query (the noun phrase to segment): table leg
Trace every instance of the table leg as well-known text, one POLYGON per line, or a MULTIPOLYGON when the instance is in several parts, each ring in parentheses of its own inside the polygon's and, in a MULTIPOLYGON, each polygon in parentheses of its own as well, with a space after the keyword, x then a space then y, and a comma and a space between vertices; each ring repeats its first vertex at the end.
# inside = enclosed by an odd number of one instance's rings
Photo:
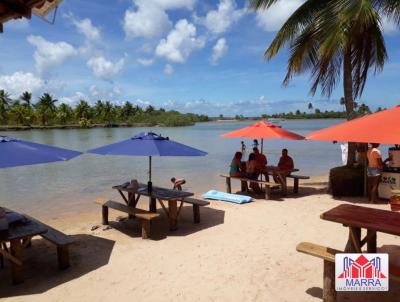
MULTIPOLYGON (((23 269, 22 265, 19 265, 11 261, 11 265, 12 281, 14 285, 17 284, 23 283, 23 269)), ((17 240, 11 240, 10 243, 11 254, 16 258, 20 260, 22 260, 22 253, 23 247, 20 240, 16 239, 17 240)))
POLYGON ((325 260, 324 259, 323 270, 323 301, 326 302, 335 302, 336 300, 335 279, 335 264, 332 262, 325 260))
POLYGON ((149 211, 153 213, 156 213, 157 211, 156 202, 156 198, 150 197, 149 198, 149 211))
POLYGON ((349 227, 349 236, 348 241, 345 248, 345 252, 350 253, 361 253, 361 229, 359 228, 353 227, 349 227))
POLYGON ((377 236, 376 231, 368 230, 367 231, 367 236, 369 239, 367 242, 367 252, 370 253, 376 253, 377 251, 377 236))
POLYGON ((168 203, 169 218, 170 230, 173 231, 177 229, 177 217, 178 211, 177 204, 177 200, 169 200, 168 203))
POLYGON ((231 193, 231 180, 230 178, 226 178, 226 189, 227 193, 231 193))
MULTIPOLYGON (((134 202, 135 204, 135 194, 129 192, 128 195, 128 206, 135 207, 134 202)), ((131 214, 129 214, 128 217, 130 219, 134 219, 135 216, 131 214)))

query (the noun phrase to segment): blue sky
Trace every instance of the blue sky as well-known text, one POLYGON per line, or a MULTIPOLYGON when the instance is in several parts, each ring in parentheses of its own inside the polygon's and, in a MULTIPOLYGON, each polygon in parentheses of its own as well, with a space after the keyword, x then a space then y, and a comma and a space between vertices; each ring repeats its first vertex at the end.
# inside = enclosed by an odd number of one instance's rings
MULTIPOLYGON (((293 10, 301 4, 303 0, 286 0, 279 3, 268 12, 256 14, 248 11, 244 0, 101 0, 64 0, 57 13, 56 23, 51 25, 34 16, 31 20, 14 21, 4 24, 4 33, 0 35, 0 87, 15 96, 26 90, 32 91, 35 97, 44 92, 51 92, 61 101, 74 105, 80 98, 93 102, 99 99, 108 100, 120 103, 128 100, 143 106, 149 104, 169 109, 213 115, 223 114, 231 116, 237 114, 249 115, 306 109, 309 101, 321 109, 339 109, 338 100, 342 95, 340 85, 330 99, 309 95, 309 82, 307 73, 295 78, 288 87, 282 87, 281 83, 285 73, 287 53, 283 53, 268 63, 263 58, 263 52, 280 26, 293 10)), ((371 75, 361 100, 373 108, 380 106, 389 107, 399 103, 398 76, 400 70, 399 49, 400 37, 395 27, 385 20, 384 26, 389 58, 384 71, 377 76, 371 75)))

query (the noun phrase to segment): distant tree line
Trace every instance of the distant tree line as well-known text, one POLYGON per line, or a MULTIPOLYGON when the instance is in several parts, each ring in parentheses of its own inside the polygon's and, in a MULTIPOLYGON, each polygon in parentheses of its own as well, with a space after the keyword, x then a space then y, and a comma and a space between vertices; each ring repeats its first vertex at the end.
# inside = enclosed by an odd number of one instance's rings
MULTIPOLYGON (((266 119, 269 118, 273 118, 296 119, 320 119, 337 118, 341 118, 345 119, 347 116, 345 111, 332 111, 334 110, 329 111, 327 110, 323 111, 317 108, 314 109, 313 103, 309 103, 307 107, 308 107, 308 112, 297 110, 293 112, 282 113, 270 114, 262 114, 262 118, 266 119)), ((368 105, 364 104, 365 103, 359 104, 355 103, 355 115, 360 116, 372 113, 372 112, 368 105)), ((378 107, 377 111, 382 111, 384 108, 378 107)), ((344 101, 342 99, 340 104, 344 105, 344 101)))
POLYGON ((73 125, 83 127, 89 127, 93 125, 115 126, 122 125, 135 125, 139 124, 169 126, 185 126, 209 120, 208 116, 189 113, 185 114, 172 110, 168 111, 162 108, 157 109, 149 104, 145 109, 128 101, 121 106, 108 101, 104 101, 98 100, 93 106, 84 100, 80 100, 78 104, 74 107, 60 102, 48 93, 45 93, 33 104, 31 92, 24 92, 18 99, 12 99, 6 91, 0 89, 0 125, 9 126, 42 126, 73 125))

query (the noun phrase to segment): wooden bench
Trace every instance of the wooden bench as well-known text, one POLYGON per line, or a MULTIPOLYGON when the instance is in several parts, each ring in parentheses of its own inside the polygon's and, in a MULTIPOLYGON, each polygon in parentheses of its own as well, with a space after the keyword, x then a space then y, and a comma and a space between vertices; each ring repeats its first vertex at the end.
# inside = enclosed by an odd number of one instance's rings
POLYGON ((69 253, 69 246, 73 243, 73 239, 69 236, 31 217, 25 214, 23 215, 30 220, 34 221, 37 223, 41 224, 47 228, 47 232, 40 235, 43 238, 56 245, 57 249, 58 265, 59 269, 64 270, 70 266, 69 253))
POLYGON ((303 180, 310 179, 310 177, 308 176, 304 176, 291 174, 286 177, 288 178, 292 178, 294 181, 294 185, 293 190, 294 194, 298 194, 299 188, 299 180, 303 180))
POLYGON ((109 200, 105 202, 99 200, 95 201, 102 206, 102 221, 103 225, 109 225, 108 214, 108 210, 109 208, 126 213, 133 216, 139 218, 140 222, 141 220, 142 239, 146 239, 150 237, 150 228, 152 220, 159 217, 161 215, 158 213, 154 213, 150 212, 140 209, 131 207, 115 201, 109 200))
POLYGON ((231 179, 236 179, 242 181, 257 183, 265 186, 265 199, 270 199, 271 195, 271 189, 276 188, 281 188, 281 184, 269 182, 264 180, 257 180, 240 177, 238 177, 227 175, 219 175, 222 177, 226 179, 226 189, 227 193, 231 193, 231 179))
MULTIPOLYGON (((304 253, 324 260, 323 265, 323 302, 336 302, 335 277, 335 254, 344 252, 342 251, 307 242, 303 242, 298 244, 296 248, 298 252, 304 253)), ((400 270, 397 266, 389 265, 389 277, 396 280, 400 281, 400 270)))
POLYGON ((200 223, 200 206, 207 206, 211 203, 210 202, 203 200, 192 198, 185 198, 182 200, 184 203, 188 203, 193 205, 193 211, 194 223, 200 223))

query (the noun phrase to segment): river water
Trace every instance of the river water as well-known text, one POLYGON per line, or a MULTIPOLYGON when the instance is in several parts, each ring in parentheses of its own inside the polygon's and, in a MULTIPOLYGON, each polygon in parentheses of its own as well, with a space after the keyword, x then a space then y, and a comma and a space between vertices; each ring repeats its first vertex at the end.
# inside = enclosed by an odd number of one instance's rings
MULTIPOLYGON (((35 214, 41 217, 57 216, 65 214, 73 214, 93 208, 96 197, 119 198, 117 192, 110 187, 134 178, 143 182, 147 181, 148 158, 132 157, 102 156, 85 154, 70 161, 5 169, 0 170, 0 205, 24 212, 35 214)), ((172 128, 121 128, 101 129, 39 130, 12 132, 0 132, 0 134, 18 138, 82 151, 126 139, 139 132, 151 130, 177 141, 208 152, 206 157, 182 158, 160 157, 153 159, 153 184, 170 187, 169 179, 173 176, 187 179, 185 189, 201 193, 211 189, 224 189, 224 181, 218 174, 228 172, 230 161, 235 151, 240 150, 240 139, 229 139, 221 138, 222 134, 248 125, 253 122, 211 122, 209 123, 200 123, 190 127, 172 128)), ((341 165, 341 154, 340 145, 327 142, 274 140, 267 140, 264 145, 269 164, 276 164, 282 148, 288 148, 290 154, 294 159, 296 167, 300 169, 300 174, 313 176, 326 175, 331 167, 341 165)), ((341 122, 341 120, 291 120, 278 122, 283 127, 302 135, 341 122)), ((252 140, 244 140, 250 150, 252 140)))

